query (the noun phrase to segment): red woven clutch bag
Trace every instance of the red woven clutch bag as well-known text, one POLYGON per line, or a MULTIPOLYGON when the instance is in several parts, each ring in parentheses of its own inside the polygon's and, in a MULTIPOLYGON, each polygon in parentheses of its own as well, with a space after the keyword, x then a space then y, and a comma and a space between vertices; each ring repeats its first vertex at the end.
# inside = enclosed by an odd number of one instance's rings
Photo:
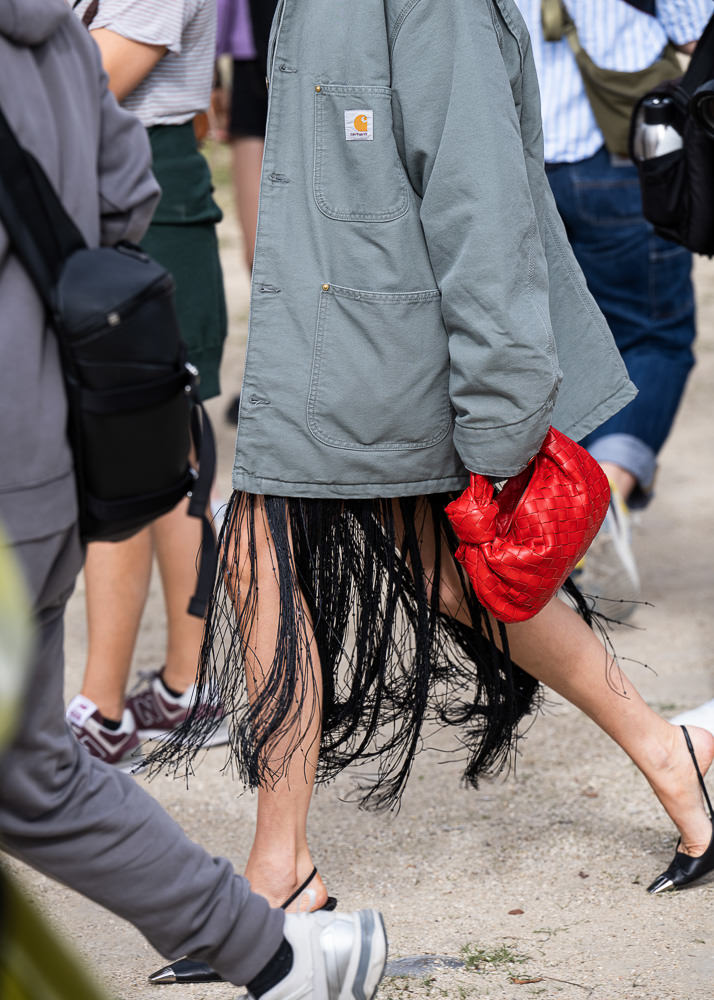
POLYGON ((470 485, 459 498, 448 505, 446 510, 460 543, 455 556, 465 567, 479 601, 500 621, 510 623, 527 620, 541 610, 558 590, 590 545, 606 514, 610 497, 609 483, 601 468, 588 452, 559 431, 551 427, 539 452, 523 472, 507 481, 502 490, 494 496, 494 488, 486 477, 472 473, 470 485))

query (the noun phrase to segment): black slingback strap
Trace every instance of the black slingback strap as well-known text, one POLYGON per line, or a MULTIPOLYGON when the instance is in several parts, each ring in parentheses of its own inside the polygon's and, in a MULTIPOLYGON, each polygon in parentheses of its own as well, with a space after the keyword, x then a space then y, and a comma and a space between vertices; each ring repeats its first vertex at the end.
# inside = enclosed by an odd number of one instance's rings
POLYGON ((290 897, 281 904, 281 909, 285 909, 303 893, 317 874, 317 867, 314 867, 312 871, 305 880, 295 891, 290 897))
POLYGON ((692 743, 687 729, 684 725, 680 725, 684 735, 688 750, 693 762, 701 789, 709 810, 710 817, 714 820, 714 813, 707 789, 697 761, 692 743))

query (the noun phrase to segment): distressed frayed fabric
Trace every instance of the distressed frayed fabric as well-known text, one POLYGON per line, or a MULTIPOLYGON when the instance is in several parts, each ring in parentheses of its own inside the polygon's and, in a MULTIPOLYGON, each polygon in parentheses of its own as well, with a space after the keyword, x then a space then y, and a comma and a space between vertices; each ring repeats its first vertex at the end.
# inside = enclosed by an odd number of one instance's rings
POLYGON ((504 628, 489 618, 470 590, 462 570, 450 560, 458 543, 443 511, 452 496, 350 501, 282 498, 233 493, 220 537, 221 556, 203 639, 194 709, 183 726, 153 751, 151 768, 191 772, 195 757, 217 721, 199 707, 206 701, 220 701, 231 720, 230 760, 245 785, 271 787, 282 778, 298 747, 303 755, 311 748, 303 745, 319 712, 322 725, 317 781, 328 781, 350 764, 362 762, 369 777, 358 772, 355 797, 365 806, 380 808, 397 806, 416 754, 443 727, 457 727, 460 748, 466 758, 465 779, 474 786, 484 772, 501 770, 508 762, 522 718, 539 704, 539 683, 511 662, 504 628), (273 662, 255 665, 253 648, 262 573, 272 574, 279 588, 279 616, 273 662), (448 616, 439 606, 440 582, 447 558, 459 590, 450 594, 453 604, 472 625, 448 616), (433 579, 428 580, 421 553, 425 541, 434 548, 433 579), (322 701, 316 695, 312 672, 321 671, 322 701), (251 678, 260 677, 248 696, 246 658, 251 678))

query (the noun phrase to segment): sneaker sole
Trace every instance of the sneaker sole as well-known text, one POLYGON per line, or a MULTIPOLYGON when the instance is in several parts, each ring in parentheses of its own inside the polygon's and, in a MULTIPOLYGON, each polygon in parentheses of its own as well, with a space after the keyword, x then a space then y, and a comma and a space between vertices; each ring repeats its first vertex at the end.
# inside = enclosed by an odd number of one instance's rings
POLYGON ((385 925, 381 913, 375 910, 360 910, 358 914, 360 931, 360 951, 357 967, 351 976, 347 976, 337 1000, 372 1000, 376 993, 384 975, 388 956, 388 942, 385 925))
MULTIPOLYGON (((230 741, 230 727, 228 719, 223 719, 219 726, 201 745, 202 748, 206 748, 228 744, 230 741)), ((147 740, 161 739, 170 735, 176 729, 140 729, 137 730, 138 739, 147 740)))
POLYGON ((145 766, 146 762, 143 754, 134 754, 123 758, 114 764, 109 765, 125 773, 139 773, 145 766))

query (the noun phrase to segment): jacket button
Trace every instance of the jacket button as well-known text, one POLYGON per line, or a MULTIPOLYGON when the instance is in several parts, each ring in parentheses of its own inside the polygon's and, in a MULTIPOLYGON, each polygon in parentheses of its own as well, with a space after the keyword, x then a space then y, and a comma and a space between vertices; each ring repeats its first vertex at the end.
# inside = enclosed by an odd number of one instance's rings
POLYGON ((322 290, 326 292, 330 290, 330 284, 325 283, 325 284, 322 285, 322 290))

